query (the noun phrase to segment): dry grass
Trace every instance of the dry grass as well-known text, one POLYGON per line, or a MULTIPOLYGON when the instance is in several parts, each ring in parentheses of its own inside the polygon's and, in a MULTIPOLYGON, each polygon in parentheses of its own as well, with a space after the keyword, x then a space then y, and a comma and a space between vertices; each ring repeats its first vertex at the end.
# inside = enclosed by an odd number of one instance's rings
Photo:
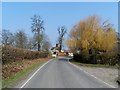
POLYGON ((46 61, 50 58, 41 58, 41 59, 27 60, 23 60, 10 63, 9 63, 2 65, 2 79, 8 79, 12 76, 21 71, 35 64, 45 61, 46 61))
POLYGON ((51 57, 47 57, 49 58, 44 58, 36 59, 29 61, 31 60, 22 60, 22 62, 16 62, 9 64, 3 65, 2 72, 3 72, 2 75, 3 73, 2 78, 2 88, 11 88, 18 84, 20 80, 21 81, 23 79, 29 74, 33 71, 38 67, 47 61, 51 59, 51 57))

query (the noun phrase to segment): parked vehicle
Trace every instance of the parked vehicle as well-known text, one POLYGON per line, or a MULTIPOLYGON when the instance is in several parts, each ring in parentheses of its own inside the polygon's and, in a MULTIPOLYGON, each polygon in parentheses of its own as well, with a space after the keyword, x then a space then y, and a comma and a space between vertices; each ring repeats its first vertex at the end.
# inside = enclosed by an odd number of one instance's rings
POLYGON ((57 57, 57 53, 55 52, 53 52, 52 57, 55 57, 53 58, 57 57))

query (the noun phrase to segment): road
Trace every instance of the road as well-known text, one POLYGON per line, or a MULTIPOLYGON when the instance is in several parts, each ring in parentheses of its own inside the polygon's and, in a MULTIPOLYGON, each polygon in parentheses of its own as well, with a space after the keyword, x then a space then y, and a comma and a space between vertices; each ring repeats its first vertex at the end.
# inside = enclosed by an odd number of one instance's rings
POLYGON ((77 68, 71 64, 67 61, 67 58, 63 57, 61 57, 57 59, 51 61, 45 65, 30 79, 29 80, 29 81, 24 84, 22 88, 111 88, 110 86, 98 80, 87 74, 78 68, 77 68))

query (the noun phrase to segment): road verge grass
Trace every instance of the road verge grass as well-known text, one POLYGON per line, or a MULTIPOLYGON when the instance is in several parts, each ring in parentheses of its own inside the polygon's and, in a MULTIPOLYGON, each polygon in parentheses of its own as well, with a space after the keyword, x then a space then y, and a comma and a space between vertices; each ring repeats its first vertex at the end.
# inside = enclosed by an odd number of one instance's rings
POLYGON ((27 68, 22 70, 14 75, 13 74, 10 78, 3 80, 2 81, 2 88, 8 88, 12 87, 24 77, 26 76, 31 72, 43 64, 49 60, 44 60, 46 61, 41 61, 38 63, 36 63, 27 68))
POLYGON ((119 67, 115 65, 115 66, 106 65, 100 64, 89 64, 83 63, 72 61, 70 59, 70 62, 80 66, 92 67, 96 67, 101 68, 99 67, 103 68, 102 67, 106 68, 110 68, 117 69, 119 67))

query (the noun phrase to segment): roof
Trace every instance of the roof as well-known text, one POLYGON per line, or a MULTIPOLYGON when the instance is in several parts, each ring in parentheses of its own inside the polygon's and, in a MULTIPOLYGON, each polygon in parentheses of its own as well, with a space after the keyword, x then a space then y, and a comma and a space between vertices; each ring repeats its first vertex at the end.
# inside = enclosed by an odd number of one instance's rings
POLYGON ((64 50, 64 52, 67 52, 72 53, 72 51, 70 50, 64 50))
POLYGON ((58 50, 59 50, 59 47, 52 47, 51 50, 55 50, 53 49, 58 50))

